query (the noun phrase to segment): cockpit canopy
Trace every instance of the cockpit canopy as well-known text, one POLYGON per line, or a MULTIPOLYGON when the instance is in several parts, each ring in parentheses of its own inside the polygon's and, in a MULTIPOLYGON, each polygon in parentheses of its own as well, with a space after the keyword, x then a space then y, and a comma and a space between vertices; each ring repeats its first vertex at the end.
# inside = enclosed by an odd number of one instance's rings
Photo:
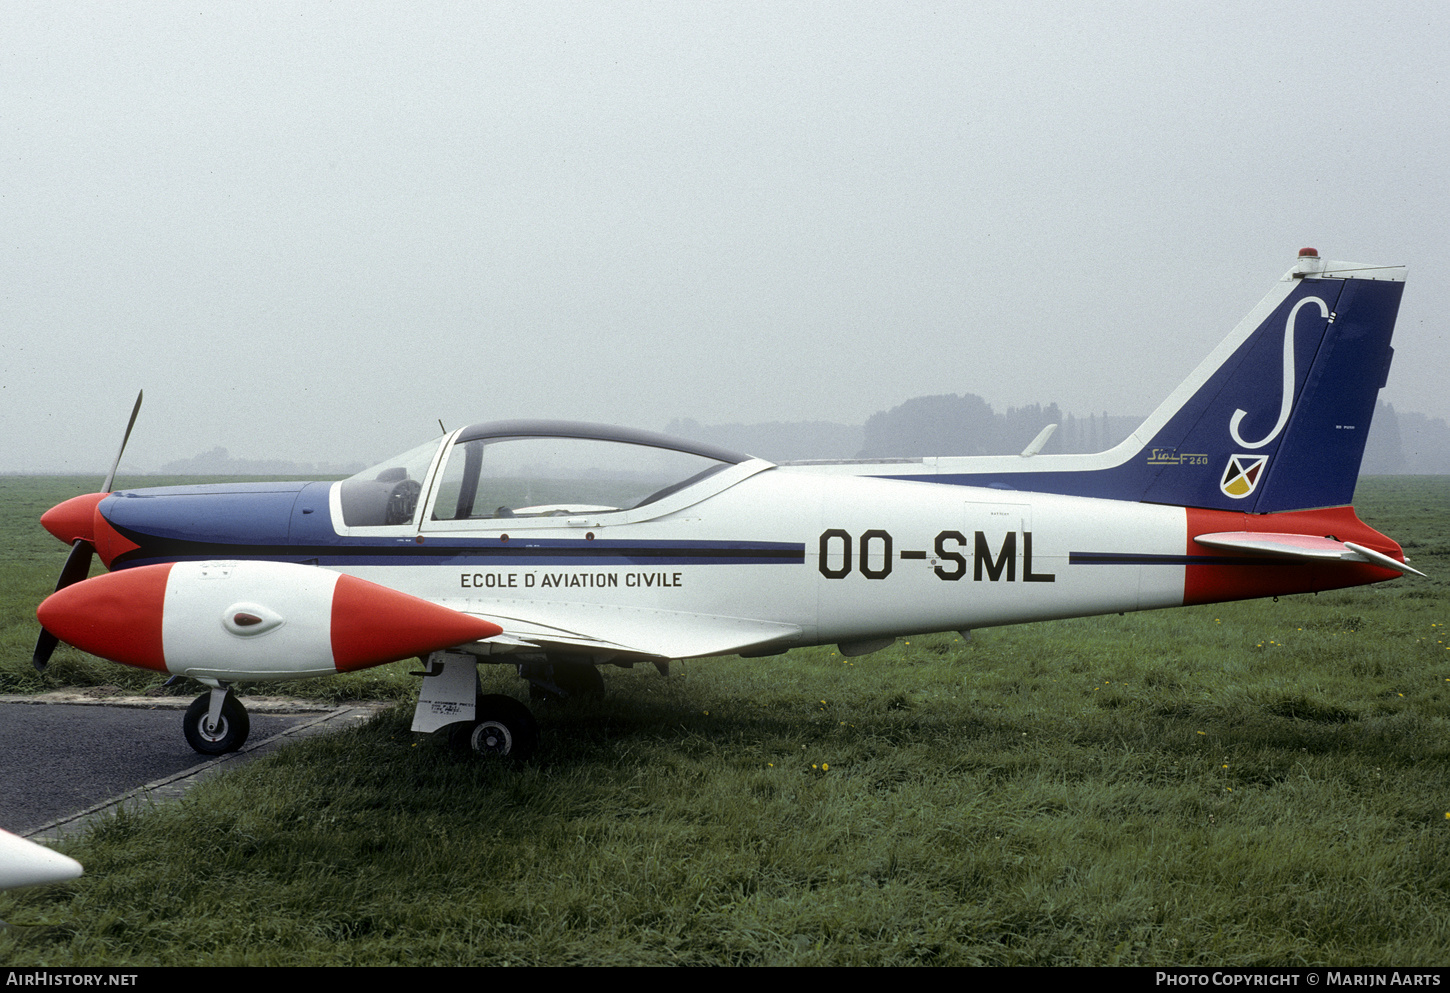
POLYGON ((644 507, 734 465, 749 461, 751 457, 710 446, 643 431, 561 421, 505 421, 471 425, 450 438, 433 441, 358 473, 339 484, 343 522, 348 527, 407 525, 417 519, 421 501, 426 521, 458 521, 556 517, 586 513, 608 513, 644 507))

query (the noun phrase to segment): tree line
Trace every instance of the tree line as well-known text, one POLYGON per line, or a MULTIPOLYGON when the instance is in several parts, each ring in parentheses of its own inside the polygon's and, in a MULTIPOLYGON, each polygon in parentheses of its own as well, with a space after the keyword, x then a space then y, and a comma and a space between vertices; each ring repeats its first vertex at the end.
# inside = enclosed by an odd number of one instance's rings
MULTIPOLYGON (((1113 448, 1141 424, 1143 416, 1092 413, 1085 416, 1063 413, 1056 403, 1009 407, 1000 413, 975 393, 915 397, 894 408, 874 414, 859 427, 819 421, 746 424, 703 425, 692 419, 675 419, 664 432, 777 461, 868 459, 941 455, 948 456, 1005 455, 1020 453, 1047 424, 1058 424, 1042 453, 1093 453, 1113 448)), ((1396 411, 1391 404, 1379 402, 1372 425, 1361 470, 1362 474, 1450 474, 1450 428, 1443 419, 1396 411)))

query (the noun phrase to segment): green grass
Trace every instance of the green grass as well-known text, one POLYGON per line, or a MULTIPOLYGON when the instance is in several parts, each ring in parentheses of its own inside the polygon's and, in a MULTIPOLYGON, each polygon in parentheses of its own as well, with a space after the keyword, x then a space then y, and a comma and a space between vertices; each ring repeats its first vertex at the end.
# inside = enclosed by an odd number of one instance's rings
MULTIPOLYGON (((111 819, 60 846, 87 867, 79 881, 0 896, 0 960, 12 965, 271 964, 813 964, 1450 965, 1450 608, 1450 479, 1365 479, 1357 500, 1364 520, 1401 540, 1428 578, 1310 596, 1104 617, 908 639, 876 655, 846 660, 823 647, 760 660, 723 659, 676 664, 667 680, 647 668, 609 671, 605 700, 539 711, 543 739, 536 760, 516 768, 463 759, 409 732, 406 706, 352 731, 298 745, 196 788, 183 800, 111 819)), ((294 688, 407 700, 413 690, 402 665, 294 688)), ((523 686, 502 667, 483 669, 492 689, 519 694, 523 686)), ((118 667, 75 660, 78 676, 114 681, 118 667)), ((7 651, 0 678, 29 686, 29 679, 7 651)), ((4 638, 24 625, 4 608, 4 638)))

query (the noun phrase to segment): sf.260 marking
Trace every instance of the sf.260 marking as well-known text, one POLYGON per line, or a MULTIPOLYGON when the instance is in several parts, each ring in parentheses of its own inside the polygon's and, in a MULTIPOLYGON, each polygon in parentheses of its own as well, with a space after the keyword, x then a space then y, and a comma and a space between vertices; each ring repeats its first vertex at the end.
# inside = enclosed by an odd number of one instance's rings
MULTIPOLYGON (((885 579, 891 574, 894 560, 892 536, 885 530, 871 529, 862 533, 856 542, 846 530, 833 528, 822 532, 819 538, 818 568, 823 577, 830 579, 843 579, 855 569, 865 578, 874 580, 885 579)), ((975 531, 972 555, 972 580, 977 581, 1017 581, 1017 531, 1007 531, 995 553, 983 531, 975 531)), ((940 562, 932 568, 935 575, 943 581, 959 581, 967 574, 966 537, 961 531, 943 530, 936 536, 933 551, 934 560, 940 562)), ((1055 582, 1055 574, 1033 572, 1032 531, 1022 531, 1022 582, 1055 582)), ((898 554, 902 560, 925 560, 928 554, 923 550, 903 550, 898 554)))

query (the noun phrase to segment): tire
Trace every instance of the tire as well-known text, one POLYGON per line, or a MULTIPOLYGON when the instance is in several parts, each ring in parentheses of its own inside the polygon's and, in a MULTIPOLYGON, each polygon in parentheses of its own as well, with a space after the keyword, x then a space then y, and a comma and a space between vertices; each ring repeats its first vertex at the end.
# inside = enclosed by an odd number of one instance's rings
POLYGON ((538 741, 538 727, 528 708, 512 697, 501 695, 487 695, 479 698, 476 711, 476 720, 470 725, 464 738, 473 754, 481 757, 504 758, 514 761, 524 761, 532 755, 538 741))
POLYGON ((210 693, 203 693, 189 707, 185 715, 184 732, 187 742, 196 752, 208 755, 221 755, 238 750, 245 742, 249 733, 249 718, 245 708, 229 691, 225 697, 217 727, 208 730, 206 724, 210 706, 210 693))

